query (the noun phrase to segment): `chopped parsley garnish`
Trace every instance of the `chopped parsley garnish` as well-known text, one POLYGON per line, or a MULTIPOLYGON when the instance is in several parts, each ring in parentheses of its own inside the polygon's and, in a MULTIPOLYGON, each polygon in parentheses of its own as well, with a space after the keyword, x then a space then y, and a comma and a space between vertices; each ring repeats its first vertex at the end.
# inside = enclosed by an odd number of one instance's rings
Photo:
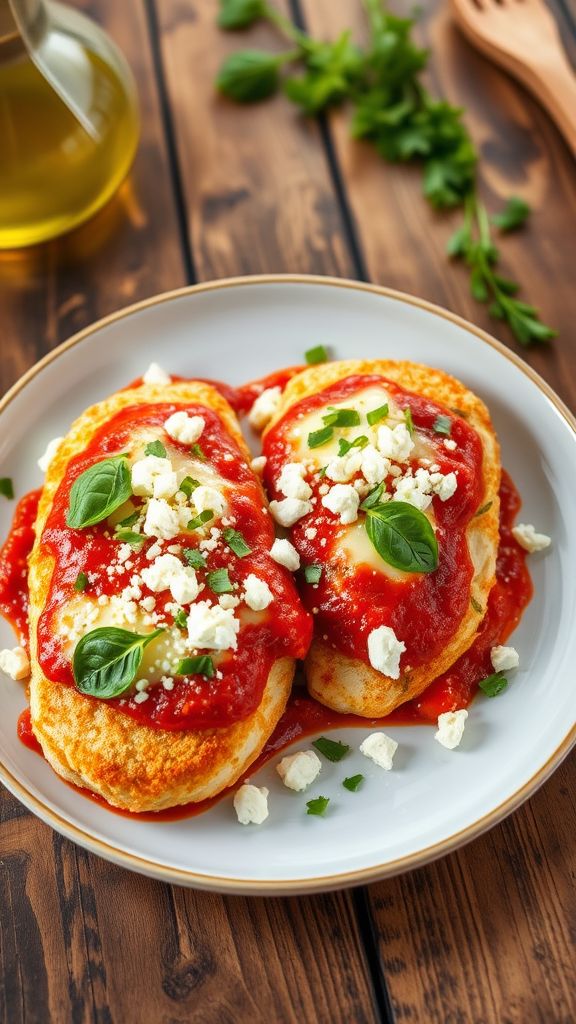
POLYGON ((327 465, 321 467, 318 473, 319 478, 322 479, 326 476, 327 469, 327 465))
POLYGON ((183 676, 187 676, 199 674, 209 678, 213 678, 215 674, 215 670, 212 657, 204 655, 200 656, 185 658, 180 661, 176 670, 176 675, 183 676))
POLYGON ((328 354, 324 345, 319 345, 310 349, 305 352, 305 357, 307 365, 316 365, 328 361, 328 354))
POLYGON ((223 532, 223 536, 225 541, 234 553, 241 558, 251 553, 252 549, 247 544, 242 534, 232 528, 226 528, 223 532))
POLYGON ((389 404, 386 403, 367 413, 367 422, 371 427, 389 415, 389 404))
POLYGON ((365 500, 361 503, 360 508, 362 510, 368 510, 378 505, 382 494, 385 488, 384 482, 381 482, 368 494, 365 500))
POLYGON ((348 790, 352 792, 356 792, 358 790, 365 778, 362 774, 358 774, 344 779, 342 785, 348 790))
POLYGON ((214 518, 214 510, 206 509, 197 516, 190 520, 187 525, 187 530, 194 530, 199 528, 206 524, 209 521, 214 518))
POLYGON ((515 230, 523 225, 530 213, 530 207, 521 197, 513 196, 508 199, 502 213, 491 216, 492 221, 501 231, 505 232, 515 230))
POLYGON ((123 528, 128 528, 134 525, 137 521, 139 517, 139 511, 135 511, 129 515, 125 518, 116 524, 116 530, 123 528))
POLYGON ((326 737, 322 736, 313 741, 312 745, 331 762, 338 762, 350 751, 350 746, 339 741, 332 740, 326 737))
POLYGON ((320 581, 323 571, 323 566, 316 564, 305 566, 304 571, 305 581, 312 584, 316 584, 320 581))
POLYGON ((180 608, 174 618, 174 624, 179 628, 186 631, 187 625, 187 620, 188 618, 184 609, 180 608))
POLYGON ((198 443, 194 443, 190 448, 191 454, 201 461, 207 461, 207 457, 201 447, 198 443))
POLYGON ((5 477, 7 478, 0 478, 0 494, 9 499, 14 499, 14 491, 13 482, 11 478, 5 477))
POLYGON ((166 448, 161 441, 157 439, 145 446, 145 456, 155 456, 161 458, 167 458, 166 448))
POLYGON ((451 435, 452 422, 449 416, 442 415, 438 415, 433 424, 433 429, 435 433, 447 436, 451 435))
POLYGON ((498 672, 487 677, 479 682, 480 689, 489 697, 494 697, 504 690, 508 686, 508 681, 503 672, 498 672))
POLYGON ((359 413, 353 409, 338 409, 329 406, 327 414, 322 417, 323 422, 325 426, 338 427, 347 427, 359 425, 361 421, 359 413))
POLYGON ((118 530, 115 534, 115 539, 120 542, 130 544, 128 545, 136 546, 143 543, 145 539, 143 536, 130 530, 118 530))
POLYGON ((323 428, 312 432, 308 436, 308 448, 315 448, 320 447, 327 443, 333 437, 333 427, 327 426, 323 428))
POLYGON ((307 801, 307 815, 323 816, 329 804, 330 800, 329 798, 322 796, 307 801))
POLYGON ((338 455, 342 456, 348 453, 353 448, 357 448, 361 449, 367 446, 369 442, 367 435, 361 435, 350 442, 343 438, 339 438, 339 446, 338 455))
POLYGON ((87 575, 83 572, 79 572, 74 585, 74 589, 79 592, 85 591, 88 585, 89 580, 87 575))
POLYGON ((489 502, 479 508, 477 512, 475 513, 475 517, 478 517, 486 513, 492 506, 493 502, 489 500, 489 502))
POLYGON ((220 568, 208 573, 206 578, 207 584, 214 593, 219 594, 229 593, 233 591, 233 586, 230 580, 227 568, 220 568))
POLYGON ((196 488, 200 486, 199 481, 194 479, 187 475, 182 481, 179 486, 179 490, 183 492, 189 498, 193 492, 196 488))
POLYGON ((404 409, 404 418, 406 426, 411 437, 413 437, 414 433, 414 425, 411 410, 409 406, 404 409))
POLYGON ((196 569, 201 569, 206 567, 206 560, 203 554, 199 550, 192 548, 184 548, 182 553, 188 565, 196 569))

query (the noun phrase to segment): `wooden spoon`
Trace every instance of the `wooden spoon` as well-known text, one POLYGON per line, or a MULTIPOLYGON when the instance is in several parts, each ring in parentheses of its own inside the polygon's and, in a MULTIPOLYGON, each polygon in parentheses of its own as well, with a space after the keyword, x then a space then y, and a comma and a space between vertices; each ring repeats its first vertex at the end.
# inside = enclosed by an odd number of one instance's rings
POLYGON ((572 152, 576 156, 576 77, 567 59, 554 18, 542 0, 449 0, 457 23, 473 45, 520 80, 549 112, 564 136, 572 152))

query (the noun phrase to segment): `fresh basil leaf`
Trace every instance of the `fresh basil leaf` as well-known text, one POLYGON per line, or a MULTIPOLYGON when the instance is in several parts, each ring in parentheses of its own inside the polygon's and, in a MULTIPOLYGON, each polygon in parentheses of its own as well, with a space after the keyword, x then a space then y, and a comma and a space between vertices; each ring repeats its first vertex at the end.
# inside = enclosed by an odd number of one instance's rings
POLYGON ((82 473, 75 481, 71 489, 69 505, 66 522, 69 527, 79 529, 94 525, 104 520, 132 496, 130 468, 126 457, 122 455, 98 462, 82 473))
POLYGON ((531 212, 529 204, 519 197, 513 196, 508 199, 504 208, 501 213, 492 217, 492 221, 501 231, 506 232, 513 231, 524 225, 531 212))
POLYGON ((384 404, 368 412, 366 417, 368 424, 372 426, 389 415, 389 403, 384 403, 384 404))
POLYGON ((12 478, 5 478, 0 478, 0 494, 8 499, 14 499, 14 490, 12 478))
POLYGON ((452 422, 449 416, 439 414, 434 421, 433 426, 434 432, 438 434, 448 436, 451 434, 452 422))
POLYGON ((179 628, 186 631, 188 618, 184 609, 180 608, 176 614, 174 618, 174 624, 179 628))
POLYGON ((333 437, 333 429, 330 425, 321 429, 309 433, 308 438, 308 448, 315 448, 320 447, 327 443, 333 437))
POLYGON ((493 503, 491 500, 484 505, 479 508, 475 514, 475 518, 481 516, 487 512, 492 507, 493 503))
POLYGON ((369 442, 367 435, 361 435, 350 442, 343 438, 339 438, 339 446, 338 455, 342 456, 348 453, 351 449, 356 448, 363 449, 369 442))
POLYGON ((438 546, 434 532, 428 519, 422 512, 407 502, 391 501, 385 504, 377 505, 368 510, 365 525, 368 536, 376 550, 386 563, 409 573, 430 573, 438 567, 438 546))
POLYGON ((233 585, 229 577, 228 570, 227 568, 220 568, 208 573, 206 577, 207 584, 214 593, 219 594, 230 593, 233 589, 233 585))
POLYGON ((346 427, 359 425, 361 421, 359 413, 353 409, 337 409, 330 407, 328 413, 322 417, 323 423, 328 427, 346 427))
POLYGON ((356 792, 358 790, 365 778, 362 774, 358 774, 344 779, 342 785, 347 789, 352 792, 356 792))
POLYGON ((223 536, 225 541, 231 549, 238 557, 242 558, 251 553, 252 549, 249 547, 241 533, 231 528, 226 528, 223 532, 223 536))
POLYGON ((406 426, 411 437, 413 437, 414 433, 414 426, 411 409, 408 407, 404 409, 404 418, 406 426))
POLYGON ((140 635, 115 627, 99 627, 86 634, 76 646, 73 657, 73 674, 76 686, 80 692, 102 699, 109 699, 120 696, 126 692, 134 680, 140 666, 144 650, 154 639, 165 631, 159 628, 148 634, 140 635))
POLYGON ((167 452, 165 447, 161 441, 157 439, 147 444, 145 448, 145 456, 155 456, 161 458, 167 458, 167 452))
POLYGON ((508 686, 508 681, 502 672, 497 672, 480 681, 478 685, 488 697, 494 697, 504 690, 508 686))
POLYGON ((198 515, 189 521, 186 528, 191 531, 201 527, 214 518, 214 514, 213 510, 208 509, 203 511, 198 515))
POLYGON ((312 745, 331 762, 335 763, 340 761, 350 751, 350 746, 339 741, 335 741, 323 736, 313 741, 312 745))
POLYGON ((206 560, 203 554, 199 550, 192 548, 184 548, 182 553, 188 565, 196 569, 201 569, 206 567, 206 560))
POLYGON ((265 16, 266 12, 266 5, 264 0, 220 0, 220 9, 218 17, 218 26, 226 30, 234 30, 246 28, 265 16))
POLYGON ((234 100, 241 103, 257 102, 267 98, 277 91, 279 84, 279 69, 285 58, 283 54, 278 56, 260 50, 247 50, 234 53, 224 61, 217 76, 216 84, 221 93, 234 100))
POLYGON ((329 804, 330 799, 323 796, 320 796, 307 801, 307 815, 323 816, 329 804))
POLYGON ((176 675, 182 676, 199 675, 203 675, 208 678, 213 678, 215 674, 215 667, 211 656, 203 655, 204 656, 189 657, 181 660, 176 670, 176 675))
POLYGON ((379 504, 381 496, 385 488, 385 484, 383 481, 375 487, 367 496, 364 501, 360 505, 360 509, 366 511, 370 510, 379 504))
POLYGON ((304 574, 306 582, 312 584, 316 584, 320 581, 323 570, 323 566, 316 564, 312 564, 304 567, 304 574))
POLYGON ((128 528, 134 525, 137 521, 139 517, 139 511, 135 511, 129 515, 125 518, 116 524, 116 530, 123 528, 128 528))
POLYGON ((194 479, 187 475, 182 481, 179 486, 179 490, 183 492, 189 498, 195 489, 196 490, 200 485, 199 481, 194 479))
POLYGON ((305 352, 305 360, 308 365, 316 365, 328 361, 328 354, 324 345, 319 345, 310 349, 305 352))
POLYGON ((77 576, 76 580, 74 584, 74 588, 77 592, 81 592, 85 591, 88 585, 88 576, 83 572, 79 572, 77 576))
POLYGON ((199 443, 193 443, 190 450, 192 455, 200 461, 204 462, 207 461, 207 457, 199 443))
POLYGON ((120 542, 129 544, 135 546, 142 544, 146 538, 138 533, 128 530, 120 530, 115 533, 115 539, 120 542))

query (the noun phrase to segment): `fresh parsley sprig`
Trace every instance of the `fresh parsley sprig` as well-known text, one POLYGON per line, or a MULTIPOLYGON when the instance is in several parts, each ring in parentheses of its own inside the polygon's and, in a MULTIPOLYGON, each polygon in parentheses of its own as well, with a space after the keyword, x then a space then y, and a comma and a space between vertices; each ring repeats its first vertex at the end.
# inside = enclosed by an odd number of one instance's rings
MULTIPOLYGON (((388 11, 383 0, 362 0, 370 28, 369 44, 362 50, 351 41, 350 32, 343 32, 333 43, 314 39, 264 0, 220 0, 219 25, 225 29, 245 29, 261 19, 269 20, 289 41, 291 49, 279 54, 258 50, 239 51, 228 58, 220 69, 216 85, 223 94, 239 102, 261 101, 281 89, 305 113, 312 116, 350 100, 353 106, 351 136, 370 141, 384 159, 393 162, 418 162, 422 166, 424 195, 435 209, 464 207, 464 222, 448 243, 449 256, 463 261, 469 267, 471 292, 478 302, 486 303, 491 316, 506 322, 521 345, 547 342, 557 333, 541 321, 535 308, 516 297, 519 285, 496 272, 500 254, 492 239, 490 219, 476 189, 478 152, 464 122, 462 109, 430 95, 420 79, 428 63, 428 52, 417 46, 413 38, 414 18, 400 18, 388 11)), ((492 220, 502 233, 519 229, 528 217, 529 207, 523 200, 513 196, 492 220)))

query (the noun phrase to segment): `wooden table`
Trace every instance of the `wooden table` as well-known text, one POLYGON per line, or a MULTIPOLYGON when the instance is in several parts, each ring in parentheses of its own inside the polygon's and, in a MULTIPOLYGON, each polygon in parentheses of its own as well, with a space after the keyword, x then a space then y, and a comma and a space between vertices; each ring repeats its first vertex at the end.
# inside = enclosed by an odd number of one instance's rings
MULTIPOLYGON (((0 1018, 3 1024, 84 1024, 141 1024, 402 1021, 412 1024, 568 1024, 576 1019, 575 965, 576 919, 574 842, 576 761, 573 755, 519 812, 485 836, 436 864, 364 889, 306 898, 264 899, 221 897, 171 887, 118 869, 56 835, 3 790, 0 802, 0 1018)), ((444 250, 452 219, 433 215, 421 199, 418 173, 383 164, 367 146, 349 142, 345 114, 318 123, 302 120, 282 98, 243 112, 215 98, 212 83, 216 67, 239 39, 219 33, 214 24, 216 0, 94 0, 84 6, 106 26, 129 58, 139 84, 143 135, 132 178, 106 211, 75 234, 43 248, 0 256, 1 383, 6 388, 37 358, 84 325, 138 299, 194 281, 244 274, 287 271, 369 279, 431 299, 477 322, 513 345, 506 329, 488 320, 470 297, 465 272, 447 267, 444 250)), ((576 181, 573 162, 548 117, 520 87, 473 52, 451 25, 443 4, 429 2, 420 35, 433 50, 430 87, 467 108, 469 125, 481 151, 481 190, 494 207, 511 192, 525 195, 535 208, 530 229, 506 240, 506 262, 561 336, 549 351, 533 349, 525 357, 573 407, 576 403, 575 291, 576 181)), ((329 36, 348 24, 362 30, 358 0, 302 0, 293 7, 314 31, 329 36)), ((573 57, 576 51, 576 15, 562 0, 556 10, 573 57)), ((277 47, 275 34, 263 26, 251 38, 277 47)))

